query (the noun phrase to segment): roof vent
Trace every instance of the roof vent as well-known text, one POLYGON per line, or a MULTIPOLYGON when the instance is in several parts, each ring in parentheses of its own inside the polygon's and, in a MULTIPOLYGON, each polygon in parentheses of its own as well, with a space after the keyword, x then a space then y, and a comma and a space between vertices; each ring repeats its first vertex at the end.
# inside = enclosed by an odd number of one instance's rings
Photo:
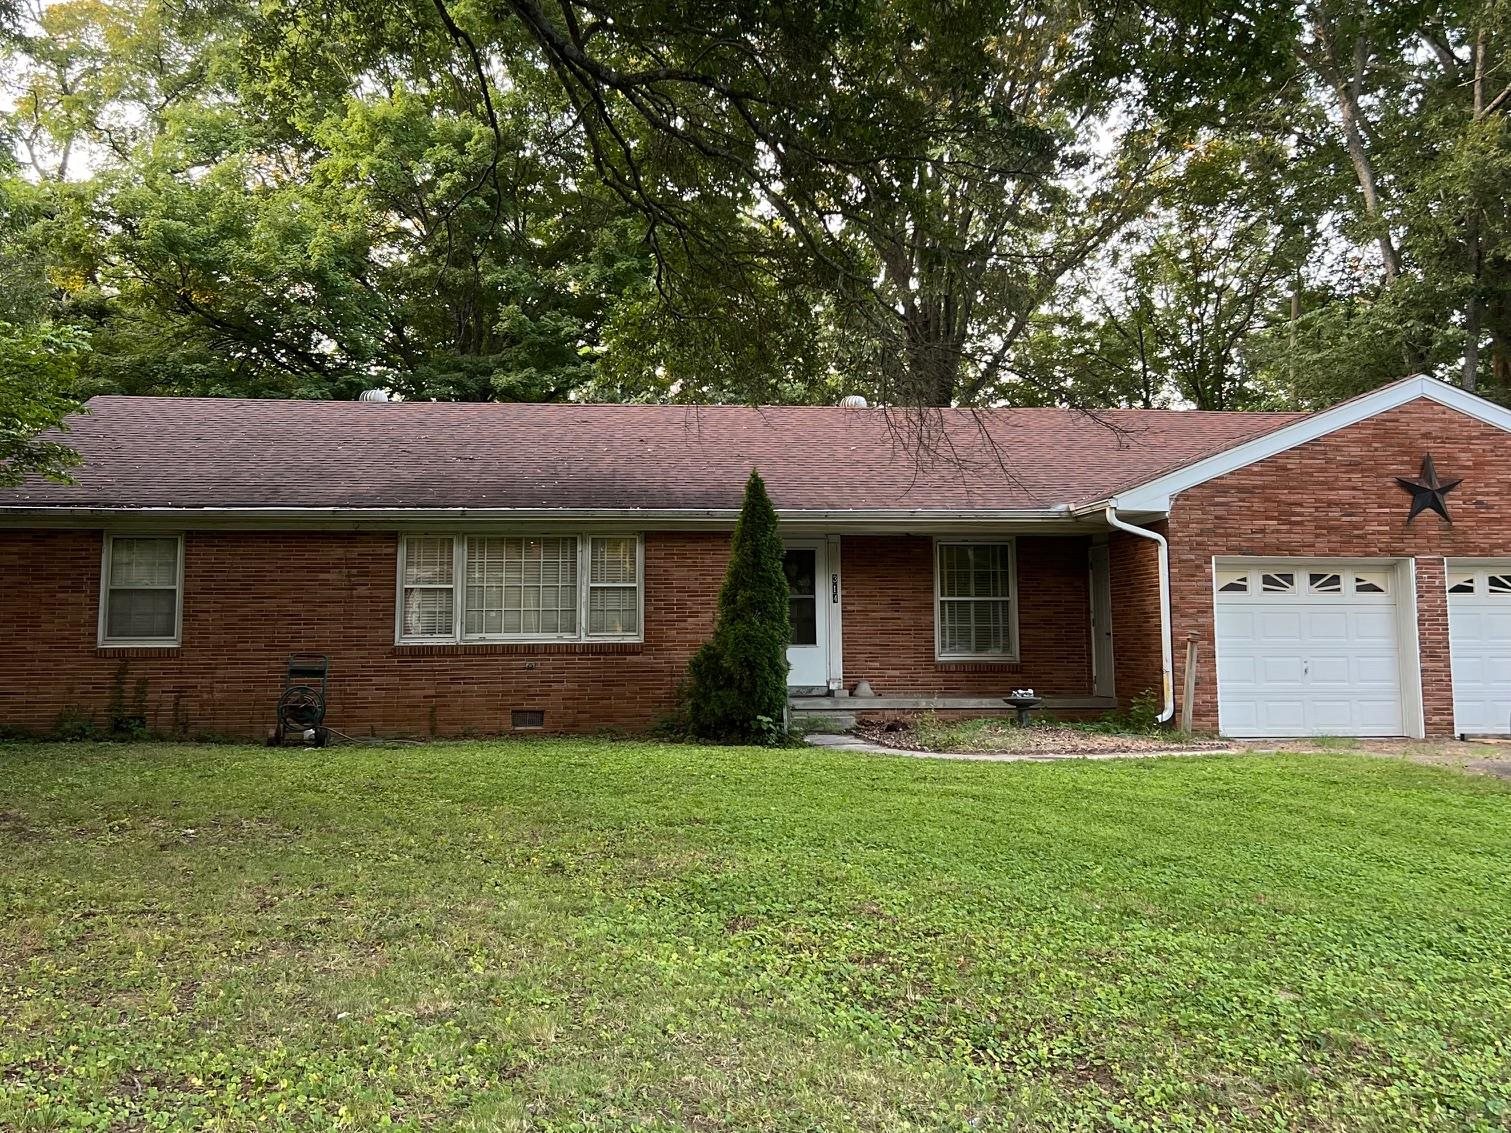
POLYGON ((868 407, 867 399, 864 396, 856 394, 851 394, 843 397, 838 403, 840 407, 847 408, 863 409, 868 407))
POLYGON ((362 391, 357 400, 364 402, 388 402, 394 399, 389 390, 381 388, 373 388, 362 391))

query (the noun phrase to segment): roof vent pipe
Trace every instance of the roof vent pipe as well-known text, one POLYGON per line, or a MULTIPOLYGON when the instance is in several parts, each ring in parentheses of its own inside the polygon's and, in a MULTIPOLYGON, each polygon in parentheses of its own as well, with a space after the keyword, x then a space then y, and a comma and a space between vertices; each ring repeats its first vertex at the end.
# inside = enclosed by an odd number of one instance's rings
POLYGON ((864 396, 856 394, 851 394, 843 397, 838 403, 840 407, 846 408, 863 409, 868 407, 867 399, 864 396))

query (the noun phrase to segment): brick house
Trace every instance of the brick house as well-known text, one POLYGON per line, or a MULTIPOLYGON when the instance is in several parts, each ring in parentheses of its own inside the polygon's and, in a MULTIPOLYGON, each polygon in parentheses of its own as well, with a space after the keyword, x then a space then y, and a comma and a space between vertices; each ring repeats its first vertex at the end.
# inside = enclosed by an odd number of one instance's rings
POLYGON ((1429 378, 1411 378, 1316 414, 1011 409, 903 414, 877 409, 371 403, 100 397, 72 424, 69 442, 85 457, 72 486, 33 481, 0 494, 0 725, 46 731, 63 715, 102 718, 124 709, 166 734, 265 735, 288 653, 313 650, 332 657, 330 723, 351 734, 450 735, 501 733, 520 723, 562 731, 647 728, 670 709, 690 654, 708 636, 743 482, 753 466, 766 478, 787 535, 794 632, 790 683, 800 711, 984 711, 1028 685, 1064 714, 1105 711, 1148 693, 1168 719, 1182 709, 1191 655, 1193 725, 1234 735, 1507 733, 1511 726, 1511 412, 1429 378), (1422 478, 1429 454, 1449 496, 1397 482, 1422 478), (875 698, 844 697, 864 680, 875 698))

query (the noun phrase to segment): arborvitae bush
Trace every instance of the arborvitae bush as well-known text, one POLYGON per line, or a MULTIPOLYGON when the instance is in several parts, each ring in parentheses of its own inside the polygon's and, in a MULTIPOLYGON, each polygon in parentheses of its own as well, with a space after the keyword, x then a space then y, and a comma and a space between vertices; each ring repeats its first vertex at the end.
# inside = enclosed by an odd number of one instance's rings
POLYGON ((712 638, 695 654, 690 663, 685 706, 688 728, 695 737, 713 741, 773 744, 784 740, 783 723, 787 697, 787 650, 790 640, 789 589, 783 567, 783 550, 776 513, 760 476, 753 471, 747 484, 741 514, 734 531, 731 557, 720 595, 717 620, 712 638))

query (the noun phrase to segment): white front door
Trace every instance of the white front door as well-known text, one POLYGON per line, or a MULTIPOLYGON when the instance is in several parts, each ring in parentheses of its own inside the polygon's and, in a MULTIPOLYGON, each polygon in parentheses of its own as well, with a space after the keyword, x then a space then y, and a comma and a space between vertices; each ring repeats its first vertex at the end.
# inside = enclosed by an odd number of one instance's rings
POLYGON ((828 692, 828 604, 821 600, 827 575, 826 540, 797 540, 785 542, 784 569, 788 581, 792 638, 787 654, 790 667, 787 681, 789 688, 814 693, 828 692))
POLYGON ((1215 578, 1216 650, 1220 730, 1237 738, 1321 735, 1390 736, 1405 734, 1394 571, 1387 565, 1355 565, 1335 560, 1218 565, 1215 578))
POLYGON ((1455 732, 1462 735, 1511 735, 1511 562, 1489 565, 1448 562, 1447 567, 1448 603, 1455 732))

